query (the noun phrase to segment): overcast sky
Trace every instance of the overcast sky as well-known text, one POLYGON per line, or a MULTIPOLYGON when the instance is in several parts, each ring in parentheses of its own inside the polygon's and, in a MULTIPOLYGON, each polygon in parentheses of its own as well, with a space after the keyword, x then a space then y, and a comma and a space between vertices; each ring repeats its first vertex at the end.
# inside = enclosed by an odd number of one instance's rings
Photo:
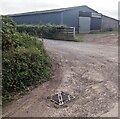
POLYGON ((3 15, 8 14, 21 13, 35 11, 47 10, 51 9, 60 8, 70 7, 77 6, 86 5, 101 13, 105 15, 107 15, 111 17, 119 19, 118 18, 118 4, 119 0, 0 0, 0 14, 3 15))

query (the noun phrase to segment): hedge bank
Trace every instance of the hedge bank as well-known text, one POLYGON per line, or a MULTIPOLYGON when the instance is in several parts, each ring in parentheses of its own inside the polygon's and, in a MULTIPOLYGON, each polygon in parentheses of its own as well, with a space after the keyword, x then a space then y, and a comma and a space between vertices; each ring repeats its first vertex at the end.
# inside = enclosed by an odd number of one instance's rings
POLYGON ((2 56, 2 92, 3 102, 5 102, 12 99, 14 94, 15 94, 26 89, 29 86, 33 86, 37 85, 37 84, 47 80, 50 79, 51 71, 51 60, 44 48, 44 47, 41 41, 39 41, 34 37, 32 37, 25 33, 20 33, 16 31, 16 25, 9 17, 5 16, 3 16, 2 19, 3 28, 2 29, 2 51, 3 49, 2 56))

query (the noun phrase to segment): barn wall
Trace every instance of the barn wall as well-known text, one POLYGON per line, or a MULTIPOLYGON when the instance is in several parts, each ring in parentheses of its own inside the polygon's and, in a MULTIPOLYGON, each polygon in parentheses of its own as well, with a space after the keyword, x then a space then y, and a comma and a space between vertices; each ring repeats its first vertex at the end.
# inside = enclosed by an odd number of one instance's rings
POLYGON ((62 11, 50 13, 43 13, 39 14, 38 12, 38 14, 24 15, 12 16, 12 19, 18 24, 45 24, 49 23, 58 25, 60 24, 64 24, 70 27, 75 27, 78 32, 79 26, 79 11, 91 12, 95 12, 94 10, 87 8, 89 7, 81 6, 81 7, 77 7, 63 11, 62 13, 62 11))
MULTIPOLYGON (((79 32, 79 13, 80 11, 84 12, 88 12, 97 13, 97 12, 90 8, 86 6, 81 6, 77 7, 71 8, 69 10, 69 8, 65 10, 57 11, 52 10, 54 11, 47 13, 37 13, 31 14, 27 13, 20 15, 19 14, 15 16, 12 16, 13 20, 18 24, 45 24, 49 23, 57 25, 62 24, 64 24, 68 26, 69 27, 75 27, 77 32, 78 30, 79 32)), ((96 18, 91 18, 91 29, 89 30, 99 30, 101 26, 103 31, 104 30, 111 28, 115 29, 118 28, 118 24, 117 20, 111 18, 103 15, 102 18, 102 26, 101 24, 101 20, 96 18)))
POLYGON ((99 18, 91 17, 91 25, 90 30, 93 31, 100 31, 101 29, 101 18, 99 18))
POLYGON ((61 23, 61 12, 57 12, 59 13, 56 12, 55 13, 51 13, 37 14, 27 15, 13 16, 12 19, 18 24, 48 24, 46 23, 56 24, 57 25, 61 23))
MULTIPOLYGON (((84 30, 84 26, 87 28, 89 28, 90 27, 89 32, 100 31, 101 30, 101 22, 103 21, 101 20, 101 14, 100 13, 93 13, 93 12, 79 12, 79 17, 80 19, 79 19, 80 21, 79 22, 80 23, 80 28, 82 26, 84 30), (84 23, 85 22, 85 19, 82 21, 82 23, 81 23, 82 18, 81 17, 83 17, 87 19, 90 18, 90 21, 89 21, 90 22, 90 26, 87 27, 86 25, 89 24, 89 23, 84 23), (83 25, 85 25, 83 26, 83 25)), ((82 32, 82 31, 80 31, 80 30, 82 30, 82 28, 79 29, 79 32, 82 32)), ((87 32, 88 30, 86 31, 87 32)), ((85 31, 84 32, 85 32, 85 31)))
POLYGON ((113 30, 118 28, 118 21, 116 20, 103 15, 102 18, 102 30, 105 31, 110 29, 114 29, 113 30))
POLYGON ((65 24, 70 27, 75 27, 77 32, 78 30, 79 32, 79 11, 90 12, 96 12, 94 11, 93 10, 88 8, 89 7, 81 6, 81 7, 77 7, 73 9, 67 10, 63 12, 63 24, 65 24))

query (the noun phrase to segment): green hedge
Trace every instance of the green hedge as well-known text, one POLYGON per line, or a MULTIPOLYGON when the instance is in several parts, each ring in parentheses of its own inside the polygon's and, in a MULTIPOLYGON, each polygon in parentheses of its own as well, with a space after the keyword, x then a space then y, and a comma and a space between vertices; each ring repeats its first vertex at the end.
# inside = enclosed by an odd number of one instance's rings
POLYGON ((25 32, 29 34, 29 35, 41 37, 42 35, 43 38, 47 38, 54 39, 57 34, 62 30, 60 29, 64 29, 66 27, 63 25, 55 25, 48 24, 44 25, 17 25, 17 31, 23 33, 21 32, 25 32))
POLYGON ((21 32, 25 32, 32 36, 42 37, 44 38, 60 40, 75 40, 73 34, 69 34, 64 32, 64 31, 66 27, 67 26, 61 25, 53 25, 49 24, 43 25, 37 24, 39 25, 17 25, 17 31, 23 33, 21 32))
POLYGON ((20 47, 12 51, 5 52, 3 55, 4 60, 3 61, 3 95, 6 91, 10 93, 11 93, 15 91, 22 90, 20 89, 25 89, 26 86, 30 86, 39 82, 41 82, 47 78, 49 79, 49 73, 51 65, 50 64, 49 57, 43 52, 42 54, 42 51, 35 47, 26 48, 22 47, 20 47))
POLYGON ((39 41, 34 37, 30 37, 28 34, 16 32, 16 26, 14 22, 8 17, 4 16, 5 17, 2 17, 3 26, 2 33, 2 50, 3 48, 2 57, 2 91, 3 101, 6 101, 11 100, 13 94, 22 90, 25 90, 27 86, 32 86, 47 80, 50 79, 51 71, 51 60, 50 58, 44 49, 44 47, 41 41, 39 41))

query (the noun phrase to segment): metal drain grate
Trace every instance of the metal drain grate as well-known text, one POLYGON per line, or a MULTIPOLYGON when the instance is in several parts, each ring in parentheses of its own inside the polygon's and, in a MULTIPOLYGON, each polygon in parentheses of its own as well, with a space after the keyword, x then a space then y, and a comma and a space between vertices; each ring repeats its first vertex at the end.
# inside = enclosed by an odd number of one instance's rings
POLYGON ((61 92, 56 94, 52 96, 50 100, 56 104, 61 106, 62 105, 69 101, 70 101, 75 98, 75 97, 67 93, 61 91, 61 92))

